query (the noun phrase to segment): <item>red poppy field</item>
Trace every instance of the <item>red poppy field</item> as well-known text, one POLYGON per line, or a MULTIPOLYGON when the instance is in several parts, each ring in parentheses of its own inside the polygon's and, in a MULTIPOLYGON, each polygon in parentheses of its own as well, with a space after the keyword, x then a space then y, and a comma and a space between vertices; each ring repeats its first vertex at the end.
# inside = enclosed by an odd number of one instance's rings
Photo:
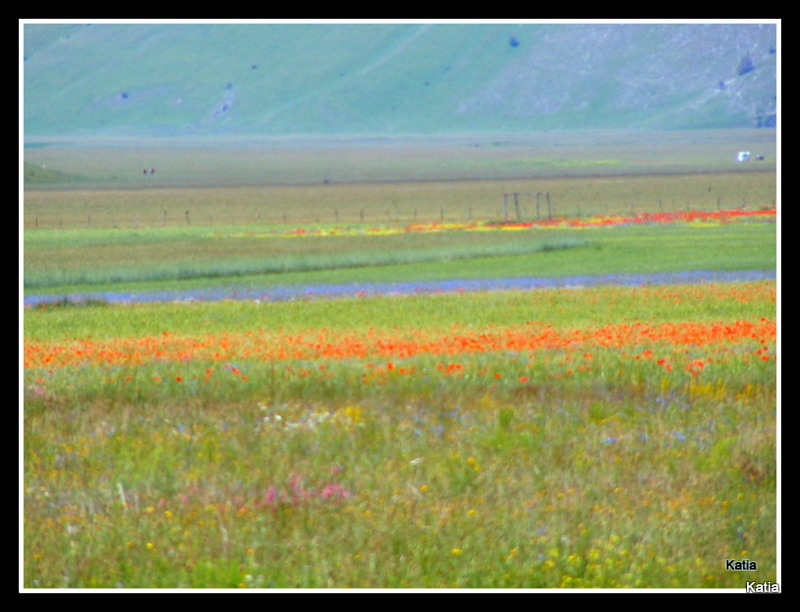
POLYGON ((744 588, 744 580, 777 581, 776 521, 777 333, 775 281, 462 293, 279 302, 235 301, 117 305, 43 305, 26 310, 23 353, 25 410, 25 585, 32 588, 733 588, 744 588), (726 569, 727 560, 756 562, 747 575, 726 569))

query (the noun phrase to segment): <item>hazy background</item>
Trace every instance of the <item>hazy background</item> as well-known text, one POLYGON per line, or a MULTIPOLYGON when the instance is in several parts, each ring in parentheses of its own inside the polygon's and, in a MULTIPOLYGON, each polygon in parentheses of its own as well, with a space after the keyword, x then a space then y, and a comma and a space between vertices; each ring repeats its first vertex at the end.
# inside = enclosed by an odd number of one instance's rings
POLYGON ((369 134, 378 135, 633 128, 652 130, 775 127, 777 108, 777 24, 241 24, 27 24, 23 25, 24 129, 26 141, 57 137, 110 137, 369 134))

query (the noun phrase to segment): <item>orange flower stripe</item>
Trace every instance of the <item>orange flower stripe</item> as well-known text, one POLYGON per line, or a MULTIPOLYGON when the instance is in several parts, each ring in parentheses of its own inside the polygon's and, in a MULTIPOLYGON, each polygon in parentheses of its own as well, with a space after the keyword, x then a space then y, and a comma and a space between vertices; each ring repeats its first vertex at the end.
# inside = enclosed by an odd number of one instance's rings
POLYGON ((302 237, 325 236, 378 235, 410 233, 428 233, 458 231, 504 231, 530 229, 571 229, 636 224, 694 223, 713 224, 753 220, 769 220, 776 216, 776 207, 759 209, 730 209, 710 211, 701 211, 697 210, 645 213, 634 215, 601 215, 586 217, 559 217, 552 219, 523 222, 446 222, 414 223, 404 226, 395 225, 366 227, 361 226, 311 227, 299 227, 286 230, 250 230, 233 234, 222 232, 211 234, 216 237, 302 237))
POLYGON ((223 335, 180 336, 171 334, 133 338, 104 340, 82 339, 66 343, 24 342, 24 366, 28 368, 47 368, 85 364, 134 365, 158 361, 180 361, 197 360, 230 361, 245 359, 280 360, 303 359, 396 359, 423 355, 454 355, 476 353, 601 347, 618 348, 664 344, 705 346, 710 344, 750 341, 766 344, 776 341, 776 322, 762 319, 758 321, 683 322, 651 324, 637 322, 578 329, 560 329, 537 323, 514 327, 495 327, 477 331, 453 329, 451 333, 417 331, 405 333, 373 330, 363 333, 322 330, 295 334, 252 332, 223 335))

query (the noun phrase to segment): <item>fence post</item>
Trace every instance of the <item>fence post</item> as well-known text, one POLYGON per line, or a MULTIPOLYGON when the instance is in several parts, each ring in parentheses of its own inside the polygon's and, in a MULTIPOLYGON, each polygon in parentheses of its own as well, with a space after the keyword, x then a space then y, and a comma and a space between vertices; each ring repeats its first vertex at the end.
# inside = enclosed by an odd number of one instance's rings
POLYGON ((545 192, 547 206, 548 214, 548 220, 552 220, 552 216, 551 201, 549 192, 545 192))

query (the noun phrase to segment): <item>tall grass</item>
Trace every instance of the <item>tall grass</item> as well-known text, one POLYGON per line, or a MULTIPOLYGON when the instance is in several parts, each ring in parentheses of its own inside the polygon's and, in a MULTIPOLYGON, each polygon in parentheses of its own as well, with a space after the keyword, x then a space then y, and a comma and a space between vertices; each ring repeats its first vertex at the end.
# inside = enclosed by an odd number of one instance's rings
POLYGON ((24 586, 31 588, 744 588, 744 580, 776 580, 775 283, 521 292, 265 304, 242 302, 32 309, 25 315, 24 586), (756 560, 759 569, 746 575, 724 570, 727 558, 756 560), (362 356, 335 356, 342 347, 362 356))
MULTIPOLYGON (((125 305, 60 302, 25 309, 23 325, 23 588, 83 588, 744 588, 745 580, 777 581, 776 285, 761 283, 547 290, 261 303, 237 301, 125 305), (752 559, 759 565, 752 573, 726 571, 726 559, 752 559)), ((640 165, 640 147, 567 154, 566 171, 553 157, 554 142, 533 152, 498 144, 494 156, 474 148, 386 151, 387 159, 351 151, 325 164, 308 162, 332 151, 184 155, 165 148, 154 151, 158 183, 141 183, 141 149, 120 149, 97 166, 94 148, 38 149, 25 154, 62 172, 106 183, 107 189, 30 189, 25 192, 25 291, 35 293, 238 284, 300 283, 699 270, 774 268, 776 235, 772 224, 670 225, 514 233, 409 234, 386 236, 247 236, 249 231, 313 224, 401 225, 416 220, 501 220, 503 192, 550 192, 560 214, 574 216, 728 206, 774 206, 775 176, 771 171, 684 174, 674 142, 660 143, 640 165), (339 184, 339 180, 386 181, 411 176, 433 182, 339 184), (213 177, 198 160, 226 160, 213 177), (465 180, 497 175, 497 167, 510 168, 501 180, 465 180)), ((706 168, 721 169, 716 155, 737 139, 702 147, 706 168)))

